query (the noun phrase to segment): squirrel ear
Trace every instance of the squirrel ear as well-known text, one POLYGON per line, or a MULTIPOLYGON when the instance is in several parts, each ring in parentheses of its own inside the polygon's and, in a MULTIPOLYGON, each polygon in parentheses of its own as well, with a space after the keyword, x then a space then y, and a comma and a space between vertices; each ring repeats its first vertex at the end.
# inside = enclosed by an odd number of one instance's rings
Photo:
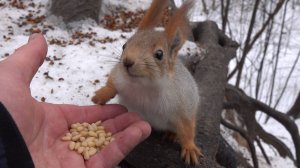
POLYGON ((185 41, 188 37, 191 31, 190 29, 189 22, 187 18, 188 12, 195 2, 194 0, 188 0, 184 2, 184 3, 180 8, 176 10, 174 14, 170 19, 168 24, 166 25, 165 30, 165 34, 167 38, 170 47, 171 53, 177 52, 180 48, 181 48, 185 41))
POLYGON ((184 43, 185 39, 180 33, 180 30, 177 29, 175 33, 175 35, 171 40, 169 43, 170 48, 170 52, 173 53, 175 53, 173 52, 177 53, 184 43))
POLYGON ((168 6, 169 2, 169 0, 153 0, 150 7, 143 18, 139 24, 138 29, 139 30, 150 29, 155 27, 160 21, 163 15, 164 11, 164 9, 168 6))

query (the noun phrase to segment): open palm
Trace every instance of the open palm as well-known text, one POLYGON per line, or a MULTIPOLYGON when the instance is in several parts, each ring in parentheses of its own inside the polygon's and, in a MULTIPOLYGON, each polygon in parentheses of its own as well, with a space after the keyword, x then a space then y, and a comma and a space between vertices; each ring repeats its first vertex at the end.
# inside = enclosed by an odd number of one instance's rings
POLYGON ((94 168, 106 168, 115 166, 124 158, 126 154, 136 146, 140 142, 149 136, 151 130, 149 124, 141 120, 136 113, 129 113, 124 107, 117 105, 91 106, 60 105, 38 102, 32 98, 29 87, 32 78, 41 64, 47 52, 47 45, 42 35, 34 35, 27 44, 16 50, 17 51, 5 60, 0 62, 0 100, 9 111, 16 123, 28 147, 36 167, 52 167, 59 168, 67 167, 80 168, 85 167, 94 168), (114 134, 115 140, 94 156, 90 160, 86 161, 77 153, 68 149, 68 142, 61 141, 61 137, 67 132, 68 128, 72 123, 79 122, 94 122, 101 119, 106 130, 114 134))

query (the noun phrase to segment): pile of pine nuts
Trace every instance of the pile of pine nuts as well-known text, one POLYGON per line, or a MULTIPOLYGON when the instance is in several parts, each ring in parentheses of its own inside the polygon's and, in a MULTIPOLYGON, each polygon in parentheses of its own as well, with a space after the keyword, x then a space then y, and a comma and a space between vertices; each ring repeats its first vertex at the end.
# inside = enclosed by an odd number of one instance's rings
POLYGON ((83 123, 78 123, 72 124, 70 130, 69 128, 69 132, 65 134, 62 138, 63 141, 70 141, 69 145, 69 149, 75 151, 83 156, 84 159, 87 160, 91 158, 91 156, 95 155, 98 151, 102 149, 107 145, 115 139, 112 137, 112 133, 108 132, 105 132, 104 128, 101 124, 101 120, 91 124, 85 122, 83 123))

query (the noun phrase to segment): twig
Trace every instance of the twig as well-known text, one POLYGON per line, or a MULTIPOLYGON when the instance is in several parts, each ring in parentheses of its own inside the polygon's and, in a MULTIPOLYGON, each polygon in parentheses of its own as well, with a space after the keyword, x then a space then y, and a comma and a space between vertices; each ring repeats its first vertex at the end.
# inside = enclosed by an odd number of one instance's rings
POLYGON ((249 146, 251 155, 252 157, 253 164, 255 168, 258 168, 258 162, 257 158, 256 151, 253 141, 254 140, 250 138, 245 130, 242 129, 229 123, 222 118, 221 119, 221 124, 228 128, 233 130, 237 132, 246 139, 247 142, 249 146))
MULTIPOLYGON (((296 161, 295 161, 297 166, 300 167, 300 140, 299 131, 297 126, 294 121, 290 119, 287 115, 278 111, 259 101, 255 99, 250 97, 240 90, 231 85, 227 84, 226 89, 233 91, 238 95, 238 99, 241 101, 245 102, 250 103, 252 109, 253 107, 255 111, 259 110, 268 115, 272 117, 283 125, 288 131, 292 137, 292 139, 294 143, 296 154, 296 161)), ((293 159, 291 152, 288 152, 287 155, 293 159)), ((290 151, 285 149, 282 151, 290 151)), ((286 148, 288 147, 280 146, 286 148)))
POLYGON ((258 7, 259 3, 260 0, 256 0, 253 11, 248 31, 247 37, 244 44, 244 49, 242 55, 242 57, 238 65, 239 66, 238 71, 239 69, 237 77, 236 85, 238 88, 240 81, 241 77, 243 68, 245 61, 247 55, 252 48, 254 44, 264 31, 268 25, 270 21, 274 19, 274 16, 278 13, 282 6, 285 1, 286 0, 280 0, 277 4, 274 10, 269 16, 267 20, 263 25, 261 28, 254 36, 251 41, 252 32, 254 25, 256 12, 258 7))
POLYGON ((271 163, 262 145, 259 139, 257 137, 255 140, 257 143, 266 161, 270 166, 271 164, 271 163))

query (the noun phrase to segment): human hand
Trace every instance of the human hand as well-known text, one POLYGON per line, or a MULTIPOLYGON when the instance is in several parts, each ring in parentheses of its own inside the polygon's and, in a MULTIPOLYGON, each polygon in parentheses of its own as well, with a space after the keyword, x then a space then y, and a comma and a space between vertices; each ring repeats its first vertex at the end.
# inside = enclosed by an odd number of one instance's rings
POLYGON ((141 120, 136 113, 128 113, 124 107, 118 105, 90 106, 59 105, 39 102, 34 99, 31 95, 29 86, 32 79, 41 64, 42 64, 47 52, 47 45, 43 35, 34 34, 30 39, 28 43, 18 49, 10 56, 6 59, 0 62, 0 100, 8 110, 15 121, 23 137, 30 152, 36 167, 53 167, 57 168, 70 167, 76 168, 89 167, 87 168, 101 167, 106 168, 116 166, 126 155, 130 151, 139 143, 149 136, 151 129, 148 123, 141 120), (81 122, 94 122, 102 119, 105 128, 114 134, 115 140, 87 161, 83 160, 82 156, 68 149, 68 142, 61 142, 61 137, 67 132, 68 128, 72 123, 81 122))

